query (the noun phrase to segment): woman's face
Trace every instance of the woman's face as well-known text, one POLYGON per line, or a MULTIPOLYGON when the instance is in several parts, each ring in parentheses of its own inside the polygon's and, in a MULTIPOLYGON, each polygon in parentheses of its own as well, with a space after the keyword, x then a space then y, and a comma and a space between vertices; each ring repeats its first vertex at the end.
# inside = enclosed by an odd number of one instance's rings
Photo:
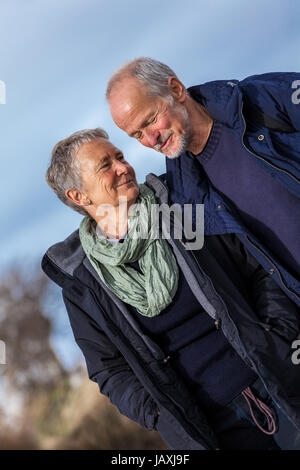
POLYGON ((115 147, 112 143, 103 138, 102 138, 83 144, 77 154, 76 159, 80 166, 80 172, 85 194, 92 204, 89 208, 96 214, 101 210, 98 206, 105 205, 111 205, 117 208, 120 203, 120 197, 122 196, 121 202, 127 201, 127 205, 130 206, 135 203, 139 193, 139 188, 133 167, 128 164, 120 150, 115 147))

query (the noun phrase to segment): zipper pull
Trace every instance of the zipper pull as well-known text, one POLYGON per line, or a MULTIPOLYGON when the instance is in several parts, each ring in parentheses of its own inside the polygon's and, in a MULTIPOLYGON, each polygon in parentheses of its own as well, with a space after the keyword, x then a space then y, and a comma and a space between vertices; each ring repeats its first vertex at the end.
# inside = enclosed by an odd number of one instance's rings
POLYGON ((172 357, 168 356, 164 358, 163 361, 164 364, 167 364, 171 358, 172 357))
POLYGON ((221 319, 219 318, 217 319, 216 319, 214 323, 215 323, 215 326, 217 330, 220 329, 221 325, 221 319))

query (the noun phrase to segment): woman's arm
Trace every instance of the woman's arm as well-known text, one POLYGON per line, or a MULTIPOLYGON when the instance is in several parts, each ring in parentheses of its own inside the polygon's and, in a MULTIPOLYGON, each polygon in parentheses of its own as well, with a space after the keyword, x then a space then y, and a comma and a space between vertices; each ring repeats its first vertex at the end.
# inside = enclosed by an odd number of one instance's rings
POLYGON ((109 398, 112 403, 119 409, 120 413, 137 422, 147 429, 155 429, 156 421, 159 413, 157 405, 135 375, 124 357, 106 335, 84 310, 83 310, 63 293, 63 297, 70 320, 75 339, 85 358, 89 376, 91 380, 98 383, 100 392, 109 398))

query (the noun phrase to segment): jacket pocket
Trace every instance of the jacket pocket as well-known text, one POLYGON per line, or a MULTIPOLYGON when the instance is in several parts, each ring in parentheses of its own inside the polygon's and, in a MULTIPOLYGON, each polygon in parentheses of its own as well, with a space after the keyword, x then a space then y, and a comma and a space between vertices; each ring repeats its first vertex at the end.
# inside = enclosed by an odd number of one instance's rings
POLYGON ((260 322, 258 323, 261 328, 268 332, 273 333, 279 336, 285 340, 289 343, 291 343, 299 337, 299 333, 297 329, 291 325, 293 324, 289 325, 284 321, 280 321, 280 319, 268 318, 264 318, 264 322, 260 322))
POLYGON ((206 450, 209 448, 192 438, 185 430, 178 421, 170 412, 163 408, 161 408, 156 425, 156 429, 159 433, 169 448, 173 450, 206 450))

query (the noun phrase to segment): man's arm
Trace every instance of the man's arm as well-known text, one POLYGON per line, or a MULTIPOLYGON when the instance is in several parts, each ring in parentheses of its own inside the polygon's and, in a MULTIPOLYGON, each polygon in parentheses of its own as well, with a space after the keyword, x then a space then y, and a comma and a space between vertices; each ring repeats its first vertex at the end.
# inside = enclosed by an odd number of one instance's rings
POLYGON ((251 76, 240 82, 239 85, 243 92, 246 101, 258 107, 261 111, 279 121, 281 121, 293 126, 298 131, 300 131, 300 73, 293 72, 287 73, 269 73, 251 76))
POLYGON ((75 304, 63 293, 63 297, 70 319, 71 325, 76 342, 82 351, 85 358, 89 376, 91 380, 98 383, 100 392, 109 398, 112 403, 119 409, 120 413, 137 422, 147 429, 154 429, 159 412, 157 405, 143 386, 136 377, 123 356, 105 334, 81 308, 75 304))
POLYGON ((271 275, 263 269, 261 265, 257 266, 250 279, 250 285, 255 308, 266 329, 276 331, 283 336, 288 337, 292 340, 296 338, 300 331, 300 308, 290 299, 273 279, 271 275))
POLYGON ((284 336, 294 339, 300 333, 300 309, 285 293, 273 279, 271 274, 264 269, 249 251, 245 248, 243 244, 235 234, 228 234, 219 236, 223 243, 232 255, 241 272, 246 282, 252 303, 252 306, 262 324, 266 329, 275 330, 284 336))

